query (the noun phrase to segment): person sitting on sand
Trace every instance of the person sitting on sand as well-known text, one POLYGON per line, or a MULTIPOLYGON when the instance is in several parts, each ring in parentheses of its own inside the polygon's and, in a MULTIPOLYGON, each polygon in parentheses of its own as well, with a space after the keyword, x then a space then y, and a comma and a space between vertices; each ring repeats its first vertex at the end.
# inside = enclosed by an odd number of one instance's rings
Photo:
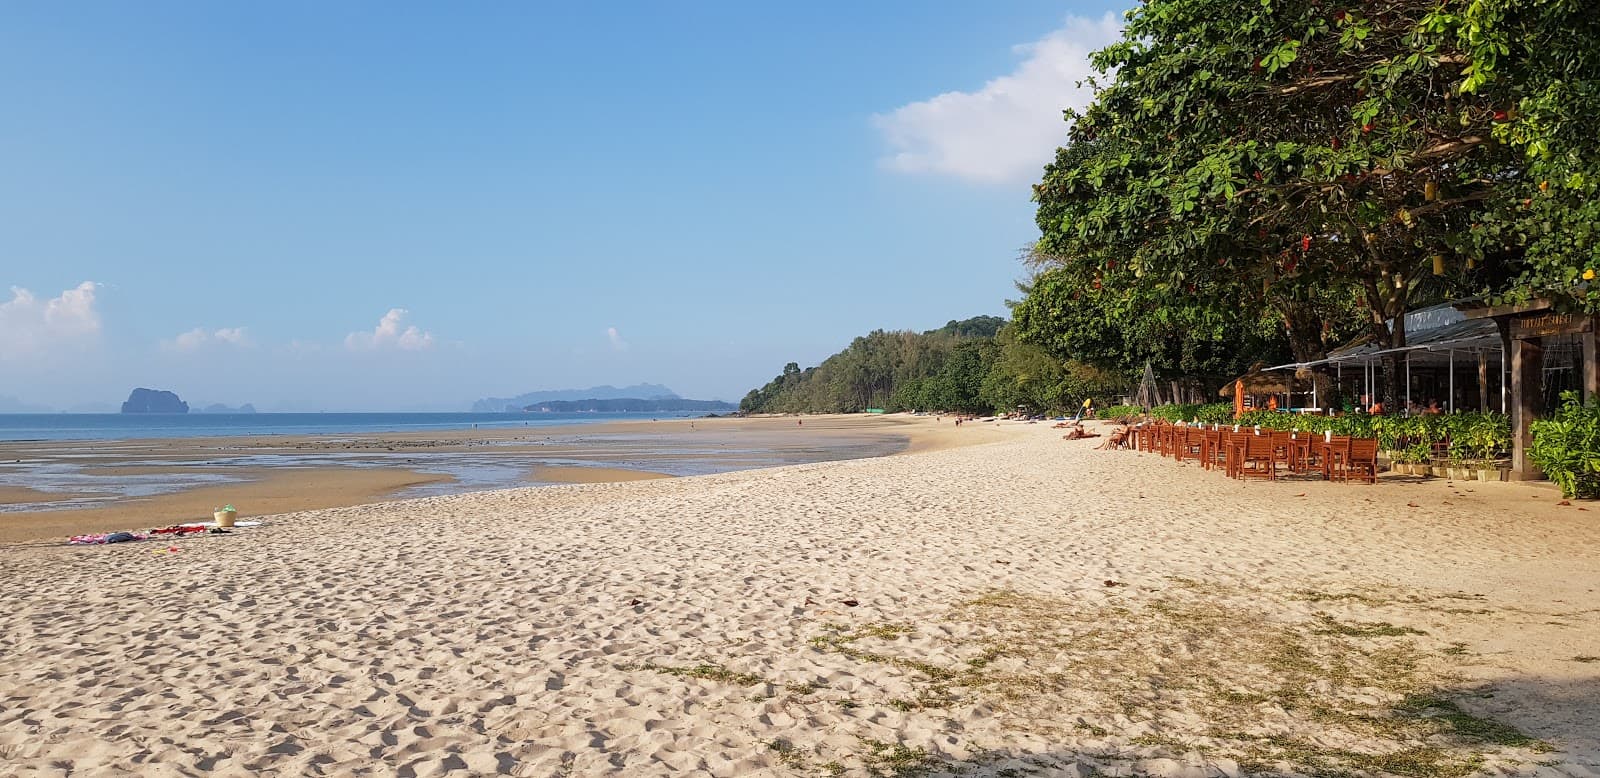
POLYGON ((1074 440, 1100 437, 1099 433, 1090 432, 1085 429, 1081 424, 1072 427, 1068 433, 1062 437, 1066 440, 1074 440))

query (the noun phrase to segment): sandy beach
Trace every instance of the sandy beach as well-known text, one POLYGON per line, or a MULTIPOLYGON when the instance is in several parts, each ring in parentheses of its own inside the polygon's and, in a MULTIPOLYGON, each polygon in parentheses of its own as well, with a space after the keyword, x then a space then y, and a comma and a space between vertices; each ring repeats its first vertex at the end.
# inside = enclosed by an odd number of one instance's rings
POLYGON ((477 775, 567 776, 1256 775, 1600 775, 1600 506, 1569 504, 1538 485, 1384 481, 1376 486, 1291 480, 1243 483, 1151 455, 1093 449, 1098 440, 1066 442, 1045 424, 942 425, 915 419, 905 455, 656 480, 503 490, 274 515, 259 529, 171 543, 0 548, 0 765, 15 775, 477 775))

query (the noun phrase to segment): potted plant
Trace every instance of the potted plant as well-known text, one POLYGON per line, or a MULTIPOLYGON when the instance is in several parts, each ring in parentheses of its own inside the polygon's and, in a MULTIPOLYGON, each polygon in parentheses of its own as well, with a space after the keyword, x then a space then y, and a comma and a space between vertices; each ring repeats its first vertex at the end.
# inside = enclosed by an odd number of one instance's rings
POLYGON ((1500 480, 1500 472, 1494 460, 1490 459, 1479 461, 1475 474, 1478 480, 1484 482, 1500 480))
POLYGON ((235 527, 237 515, 237 510, 230 504, 215 509, 213 515, 218 527, 225 528, 235 527))
POLYGON ((1426 477, 1432 475, 1432 468, 1429 462, 1432 447, 1426 442, 1418 442, 1409 449, 1408 454, 1412 464, 1409 471, 1414 475, 1426 477))
POLYGON ((1391 471, 1400 474, 1410 474, 1412 465, 1410 451, 1397 449, 1391 451, 1391 463, 1390 467, 1391 471))

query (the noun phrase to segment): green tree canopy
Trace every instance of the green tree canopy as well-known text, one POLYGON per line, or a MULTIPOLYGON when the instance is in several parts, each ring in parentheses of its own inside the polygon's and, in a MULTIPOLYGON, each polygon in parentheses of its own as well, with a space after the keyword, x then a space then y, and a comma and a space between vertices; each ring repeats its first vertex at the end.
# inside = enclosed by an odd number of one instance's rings
MULTIPOLYGON (((1404 313, 1415 306, 1473 292, 1503 293, 1509 279, 1571 276, 1576 256, 1569 250, 1546 262, 1544 276, 1532 273, 1516 244, 1556 243, 1557 221, 1529 219, 1528 188, 1543 180, 1541 164, 1588 171, 1594 155, 1568 149, 1595 145, 1551 95, 1568 93, 1575 73, 1584 84, 1579 111, 1593 109, 1594 13, 1564 0, 1478 0, 1463 4, 1423 0, 1148 0, 1129 13, 1124 39, 1092 56, 1102 81, 1094 102, 1081 116, 1068 113, 1070 139, 1035 190, 1041 237, 1036 251, 1082 293, 1108 288, 1139 291, 1131 297, 1160 309, 1185 308, 1169 318, 1202 322, 1228 311, 1276 321, 1302 360, 1320 355, 1333 335, 1359 324, 1389 348, 1405 344, 1404 313), (1541 25, 1557 25, 1555 62, 1539 51, 1541 25), (1544 96, 1520 110, 1514 97, 1538 83, 1544 96)), ((1590 179, 1567 175, 1563 192, 1581 192, 1590 179)))

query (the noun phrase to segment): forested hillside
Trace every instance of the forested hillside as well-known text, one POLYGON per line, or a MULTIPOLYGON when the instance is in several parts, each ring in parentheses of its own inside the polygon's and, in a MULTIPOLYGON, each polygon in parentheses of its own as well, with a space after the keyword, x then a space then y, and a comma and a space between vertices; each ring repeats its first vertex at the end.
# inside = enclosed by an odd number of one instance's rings
POLYGON ((984 315, 925 332, 879 330, 855 339, 846 349, 824 360, 820 365, 803 370, 792 361, 770 383, 749 393, 740 404, 745 413, 858 412, 867 409, 985 412, 1025 405, 1038 410, 1062 408, 1077 403, 1086 394, 1114 393, 1127 383, 1124 377, 1081 364, 1067 365, 1040 346, 1019 342, 1004 319, 984 315))

